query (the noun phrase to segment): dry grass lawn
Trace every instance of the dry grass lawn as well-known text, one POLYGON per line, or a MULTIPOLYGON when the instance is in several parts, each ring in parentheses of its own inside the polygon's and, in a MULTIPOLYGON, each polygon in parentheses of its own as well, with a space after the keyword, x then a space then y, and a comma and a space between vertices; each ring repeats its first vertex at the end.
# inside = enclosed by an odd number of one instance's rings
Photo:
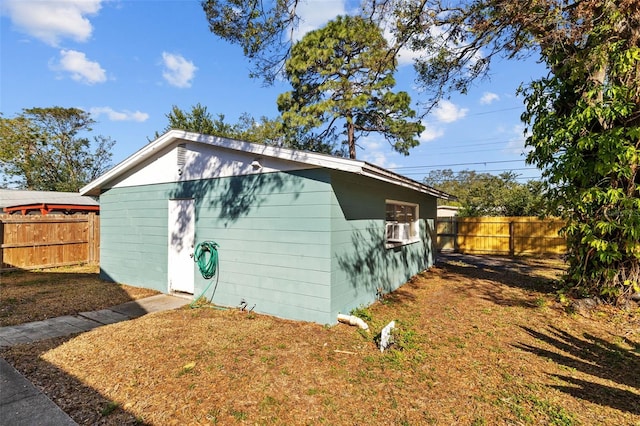
POLYGON ((5 350, 1 355, 27 376, 80 424, 212 425, 221 424, 312 425, 640 425, 640 312, 599 309, 588 314, 570 313, 558 302, 550 279, 562 271, 559 261, 527 260, 489 263, 480 268, 460 257, 414 277, 408 284, 369 308, 357 310, 373 329, 370 334, 346 325, 327 326, 289 321, 231 309, 196 308, 160 313, 104 327, 71 338, 52 340, 5 350), (375 335, 392 319, 398 324, 394 348, 381 353, 375 345, 375 335))
POLYGON ((155 291, 112 283, 108 283, 99 279, 98 272, 99 267, 94 265, 58 268, 39 271, 19 271, 3 273, 0 277, 0 326, 8 326, 55 317, 67 315, 73 315, 82 312, 102 309, 122 303, 157 294, 155 291))

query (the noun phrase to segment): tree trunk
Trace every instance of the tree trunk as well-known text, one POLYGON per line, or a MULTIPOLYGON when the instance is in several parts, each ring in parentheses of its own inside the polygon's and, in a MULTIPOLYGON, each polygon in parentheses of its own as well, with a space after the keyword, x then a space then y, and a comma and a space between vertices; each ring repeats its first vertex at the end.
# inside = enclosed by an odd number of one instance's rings
POLYGON ((356 159, 355 135, 355 126, 351 114, 347 115, 347 136, 349 148, 349 159, 356 159))

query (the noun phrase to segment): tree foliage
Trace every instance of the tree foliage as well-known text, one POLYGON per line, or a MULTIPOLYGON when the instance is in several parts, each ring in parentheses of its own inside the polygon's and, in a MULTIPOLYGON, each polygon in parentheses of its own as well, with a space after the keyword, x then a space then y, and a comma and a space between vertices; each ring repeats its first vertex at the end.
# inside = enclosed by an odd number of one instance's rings
MULTIPOLYGON (((531 20, 536 20, 537 14, 531 14, 531 9, 536 5, 542 5, 545 1, 516 2, 505 0, 366 0, 361 2, 361 7, 352 11, 353 15, 375 24, 385 33, 390 43, 385 61, 395 62, 398 51, 406 49, 414 52, 415 65, 419 82, 430 90, 431 95, 425 105, 427 111, 452 90, 465 92, 476 78, 487 75, 491 59, 495 56, 518 57, 524 54, 524 49, 536 45, 529 31, 524 30, 526 23, 515 23, 512 16, 527 17, 531 20)), ((259 0, 203 0, 201 3, 212 33, 229 42, 240 46, 252 65, 250 75, 271 85, 283 73, 285 62, 291 55, 296 33, 300 26, 299 0, 276 0, 270 3, 259 0)))
POLYGON ((527 159, 544 170, 554 196, 556 211, 569 221, 565 231, 570 248, 568 280, 582 293, 600 295, 612 300, 623 300, 634 292, 640 292, 640 175, 638 171, 640 159, 640 5, 636 2, 601 2, 575 3, 575 9, 565 16, 572 21, 584 21, 587 28, 569 49, 553 44, 543 46, 543 56, 552 72, 549 76, 534 82, 525 90, 527 111, 522 118, 531 126, 532 135, 526 142, 534 148, 527 159))
POLYGON ((455 196, 458 200, 452 204, 460 207, 458 214, 462 216, 542 216, 545 212, 545 200, 542 182, 533 180, 523 184, 517 181, 518 175, 513 172, 505 172, 498 175, 494 175, 487 173, 478 173, 472 170, 464 170, 456 173, 450 169, 434 170, 424 179, 424 183, 435 188, 455 196))
POLYGON ((294 31, 300 20, 296 13, 298 0, 276 0, 267 5, 261 0, 205 0, 201 3, 208 21, 210 31, 222 38, 230 42, 241 46, 245 56, 253 63, 254 68, 251 72, 251 77, 262 78, 268 84, 272 84, 280 73, 289 54, 294 31))
POLYGON ((168 123, 161 132, 155 131, 154 140, 171 129, 177 129, 192 132, 269 145, 329 154, 341 154, 334 144, 324 140, 319 140, 297 128, 285 128, 281 117, 273 119, 264 116, 259 119, 255 118, 248 113, 243 113, 236 123, 228 122, 223 114, 218 114, 215 118, 205 107, 199 103, 191 107, 191 111, 185 111, 174 105, 171 111, 166 115, 168 123))
POLYGON ((356 158, 356 142, 360 136, 375 132, 383 135, 396 151, 406 155, 411 147, 418 145, 417 137, 424 129, 410 105, 411 99, 406 92, 393 92, 396 60, 388 60, 388 45, 378 26, 359 17, 339 16, 324 27, 306 34, 301 41, 294 45, 290 57, 286 62, 285 73, 294 89, 279 96, 278 105, 286 129, 290 128, 297 129, 319 141, 332 140, 337 136, 337 127, 342 125, 345 139, 341 142, 347 146, 349 158, 356 158))
POLYGON ((172 106, 172 110, 166 115, 169 124, 160 132, 155 132, 154 139, 158 137, 172 129, 217 136, 265 144, 282 145, 283 136, 280 121, 263 117, 257 120, 247 113, 243 114, 237 123, 227 123, 225 115, 219 114, 215 117, 208 111, 207 107, 199 103, 191 107, 191 111, 184 111, 177 106, 172 106))
MULTIPOLYGON (((567 220, 568 257, 569 267, 566 282, 580 293, 603 296, 609 300, 625 300, 632 292, 640 292, 640 203, 638 170, 640 142, 640 3, 636 0, 370 0, 364 2, 359 15, 377 24, 392 36, 391 53, 407 47, 416 53, 415 67, 419 84, 430 96, 424 107, 426 111, 452 91, 465 92, 476 79, 486 76, 495 57, 516 58, 534 54, 549 67, 549 75, 523 88, 527 109, 523 119, 533 131, 526 143, 534 149, 527 159, 542 170, 555 211, 567 220)), ((278 60, 289 56, 286 33, 296 26, 297 0, 274 1, 269 8, 254 0, 204 1, 206 12, 215 34, 249 48, 256 76, 261 76, 268 82, 278 71, 278 60), (210 13, 225 7, 235 12, 233 25, 226 25, 220 14, 210 13), (269 58, 259 55, 263 46, 271 47, 269 58)))
POLYGON ((111 149, 114 143, 109 137, 95 136, 92 140, 84 134, 92 131, 91 127, 95 122, 87 112, 74 108, 50 107, 25 109, 22 113, 13 118, 0 118, 0 170, 4 176, 4 185, 32 190, 61 191, 77 191, 83 186, 103 173, 110 167, 111 149))
POLYGON ((199 103, 191 107, 191 111, 184 111, 174 104, 171 110, 166 116, 168 123, 166 127, 160 132, 155 131, 154 140, 170 130, 175 129, 191 132, 233 138, 237 136, 237 131, 233 125, 225 122, 225 115, 219 114, 215 119, 204 105, 199 103))
POLYGON ((579 294, 599 296, 612 301, 625 301, 633 292, 640 292, 640 202, 638 169, 640 144, 640 3, 633 0, 548 0, 517 2, 498 0, 474 0, 458 11, 444 17, 450 39, 432 60, 423 62, 418 69, 424 85, 441 85, 444 78, 464 88, 467 77, 449 79, 444 71, 458 72, 460 68, 450 66, 483 49, 482 67, 488 66, 490 58, 501 51, 508 56, 517 56, 534 50, 548 67, 549 75, 531 83, 523 89, 527 109, 522 118, 532 131, 525 144, 533 148, 527 160, 542 170, 555 212, 568 222, 564 230, 568 243, 568 271, 565 282, 579 294))

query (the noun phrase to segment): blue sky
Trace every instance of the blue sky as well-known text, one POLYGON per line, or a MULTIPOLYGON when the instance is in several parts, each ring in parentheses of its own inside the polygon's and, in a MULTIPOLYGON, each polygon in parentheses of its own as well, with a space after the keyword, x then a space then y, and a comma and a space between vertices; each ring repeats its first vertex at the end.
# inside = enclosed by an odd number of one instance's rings
MULTIPOLYGON (((93 134, 108 136, 116 141, 113 153, 113 164, 118 163, 145 145, 152 136, 167 125, 166 115, 174 104, 186 111, 199 102, 213 114, 224 114, 228 122, 233 123, 246 111, 256 118, 277 116, 276 98, 290 87, 283 81, 272 87, 264 87, 261 81, 249 78, 249 63, 242 55, 241 49, 218 39, 209 30, 199 0, 128 0, 3 0, 0 6, 0 111, 7 117, 13 117, 25 108, 59 106, 80 108, 91 113, 97 122, 93 134)), ((513 169, 523 180, 539 177, 538 171, 525 164, 523 126, 519 119, 524 107, 521 99, 515 96, 517 86, 543 75, 545 69, 533 60, 495 63, 490 79, 477 83, 467 95, 453 95, 424 118, 425 131, 421 136, 421 144, 407 156, 394 153, 382 138, 371 136, 360 141, 358 158, 390 169, 419 181, 433 169, 450 168, 454 170, 470 169, 495 173, 513 169)), ((309 0, 302 5, 303 32, 320 26, 329 19, 348 10, 350 6, 339 0, 309 0)), ((399 90, 408 90, 416 102, 424 96, 415 90, 413 70, 408 60, 401 63, 397 76, 399 90)))

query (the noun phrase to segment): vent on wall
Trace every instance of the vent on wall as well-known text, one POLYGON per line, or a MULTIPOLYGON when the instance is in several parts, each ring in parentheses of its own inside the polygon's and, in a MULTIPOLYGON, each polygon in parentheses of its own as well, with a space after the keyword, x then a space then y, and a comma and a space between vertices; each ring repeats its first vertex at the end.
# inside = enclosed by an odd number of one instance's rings
POLYGON ((184 166, 186 161, 186 143, 182 143, 178 145, 177 150, 177 165, 180 166, 184 166))

